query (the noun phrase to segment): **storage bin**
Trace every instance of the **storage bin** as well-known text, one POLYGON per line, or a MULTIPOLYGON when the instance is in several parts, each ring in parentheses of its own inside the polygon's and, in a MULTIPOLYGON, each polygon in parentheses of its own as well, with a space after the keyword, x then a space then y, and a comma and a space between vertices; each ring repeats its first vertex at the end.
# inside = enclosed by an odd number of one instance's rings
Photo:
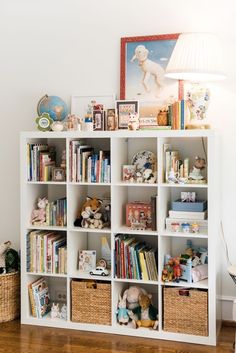
POLYGON ((202 201, 190 202, 182 202, 181 199, 179 199, 175 201, 172 201, 171 205, 171 209, 174 211, 193 212, 202 212, 206 210, 207 210, 207 202, 206 200, 202 201))
POLYGON ((0 275, 0 322, 5 322, 13 320, 18 317, 19 317, 20 313, 20 276, 18 272, 16 272, 12 273, 4 274, 0 275))
POLYGON ((71 320, 76 322, 107 325, 111 325, 111 283, 107 282, 101 282, 77 280, 71 280, 71 320))
POLYGON ((164 299, 163 304, 163 331, 173 332, 203 336, 208 336, 208 294, 207 290, 189 289, 180 288, 172 287, 163 287, 163 295, 164 299))

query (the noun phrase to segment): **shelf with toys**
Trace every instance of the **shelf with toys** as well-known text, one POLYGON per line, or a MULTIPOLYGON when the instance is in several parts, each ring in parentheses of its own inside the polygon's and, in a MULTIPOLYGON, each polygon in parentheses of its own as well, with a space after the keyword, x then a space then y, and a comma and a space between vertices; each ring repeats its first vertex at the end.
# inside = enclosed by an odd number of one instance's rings
MULTIPOLYGON (((216 337, 216 278, 217 274, 215 244, 217 224, 217 187, 213 168, 215 158, 214 145, 215 137, 213 131, 132 131, 118 131, 24 132, 21 137, 21 222, 22 256, 22 323, 50 326, 177 340, 206 344, 214 344, 216 337), (182 290, 183 287, 193 291, 204 290, 208 298, 208 328, 207 335, 178 333, 166 326, 164 314, 165 290, 169 288, 182 290), (33 287, 35 297, 39 302, 40 294, 36 287, 44 280, 51 298, 47 313, 41 317, 32 315, 32 302, 26 289, 33 287), (153 313, 159 312, 150 323, 151 330, 145 327, 138 327, 136 314, 130 308, 133 299, 136 307, 140 307, 139 296, 142 292, 148 307, 153 306, 153 313), (81 308, 75 296, 92 300, 90 313, 93 317, 92 307, 99 314, 106 304, 106 317, 101 313, 97 319, 87 321, 81 317, 81 308), (51 180, 55 169, 59 169, 61 180, 51 180), (203 274, 193 277, 194 272, 199 272, 201 265, 206 270, 203 274), (125 304, 120 303, 121 311, 129 316, 124 319, 119 310, 119 302, 123 300, 125 304), (49 151, 52 145, 55 157, 50 158, 49 151), (134 299, 128 296, 129 291, 135 290, 134 299), (45 151, 38 151, 39 145, 46 145, 45 151), (48 247, 52 246, 52 253, 48 252, 48 247), (189 274, 184 279, 184 270, 189 274), (46 161, 42 165, 43 155, 46 161)), ((42 300, 46 300, 46 288, 42 300)))

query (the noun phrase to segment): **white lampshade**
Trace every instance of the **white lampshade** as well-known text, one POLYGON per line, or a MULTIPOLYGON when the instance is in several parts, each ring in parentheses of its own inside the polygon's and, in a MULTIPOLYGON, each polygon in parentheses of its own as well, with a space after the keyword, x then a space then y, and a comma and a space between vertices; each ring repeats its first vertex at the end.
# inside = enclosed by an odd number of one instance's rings
POLYGON ((167 66, 165 76, 171 78, 192 81, 207 81, 220 80, 225 78, 223 67, 223 63, 222 50, 219 39, 216 35, 209 33, 184 33, 179 36, 167 66))

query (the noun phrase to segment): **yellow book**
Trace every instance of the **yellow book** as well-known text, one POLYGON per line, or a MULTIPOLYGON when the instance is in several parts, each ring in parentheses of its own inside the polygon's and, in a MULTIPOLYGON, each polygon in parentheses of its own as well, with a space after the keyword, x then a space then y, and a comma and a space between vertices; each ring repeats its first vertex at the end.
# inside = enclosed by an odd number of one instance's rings
POLYGON ((146 260, 145 259, 144 254, 141 250, 141 252, 139 252, 140 264, 141 264, 142 278, 144 280, 149 280, 146 264, 146 260))

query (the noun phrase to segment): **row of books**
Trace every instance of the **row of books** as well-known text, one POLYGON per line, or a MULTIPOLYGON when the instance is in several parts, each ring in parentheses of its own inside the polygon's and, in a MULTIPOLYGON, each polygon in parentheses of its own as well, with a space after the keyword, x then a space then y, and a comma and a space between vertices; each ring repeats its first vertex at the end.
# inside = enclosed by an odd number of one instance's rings
POLYGON ((27 181, 52 181, 52 170, 55 166, 56 154, 55 147, 51 146, 49 148, 48 144, 28 143, 27 146, 27 181))
POLYGON ((67 225, 67 201, 65 197, 64 197, 48 203, 46 206, 46 220, 45 225, 52 226, 62 226, 62 227, 67 225))
POLYGON ((87 182, 94 183, 98 182, 105 183, 109 183, 111 178, 110 155, 110 151, 103 151, 101 150, 97 152, 90 145, 84 144, 84 142, 76 140, 70 142, 70 150, 69 154, 70 162, 70 178, 71 182, 87 182))
POLYGON ((184 100, 180 100, 173 103, 173 104, 169 106, 168 111, 168 125, 171 126, 171 129, 178 130, 182 129, 181 130, 185 129, 185 125, 187 118, 188 111, 187 102, 184 100))
POLYGON ((27 234, 27 272, 46 273, 63 274, 67 274, 67 253, 66 238, 65 236, 51 231, 33 230, 27 234))
POLYGON ((158 281, 157 262, 157 250, 151 246, 144 242, 138 240, 134 237, 122 234, 118 234, 115 238, 115 251, 114 255, 115 267, 115 277, 125 279, 149 280, 158 281))
POLYGON ((37 280, 29 284, 28 287, 31 309, 33 317, 39 318, 43 318, 50 310, 50 298, 48 285, 46 280, 43 276, 37 280))

